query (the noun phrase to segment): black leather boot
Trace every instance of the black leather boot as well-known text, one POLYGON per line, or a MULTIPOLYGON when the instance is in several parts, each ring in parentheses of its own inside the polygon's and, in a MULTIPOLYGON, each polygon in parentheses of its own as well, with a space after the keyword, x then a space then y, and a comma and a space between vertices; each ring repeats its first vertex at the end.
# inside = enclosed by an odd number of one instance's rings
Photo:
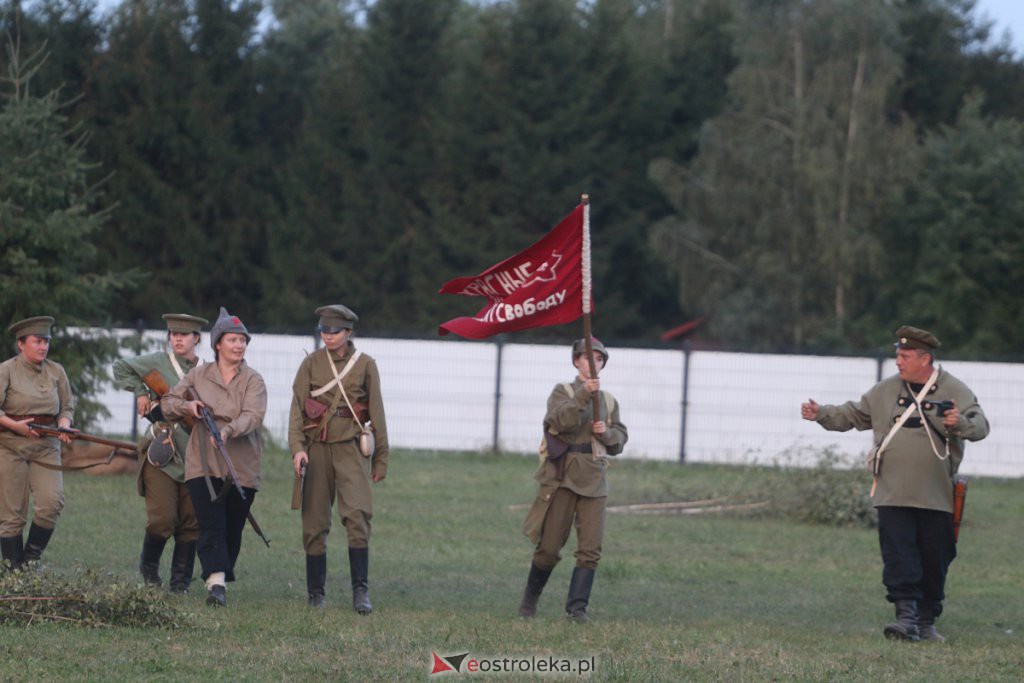
POLYGON ((187 593, 193 578, 197 541, 176 542, 173 550, 171 566, 170 591, 174 593, 187 593))
POLYGON ((368 548, 357 548, 349 547, 350 572, 353 598, 353 609, 361 615, 369 615, 373 609, 368 596, 368 548))
POLYGON ((587 608, 596 570, 588 568, 575 567, 571 578, 566 608, 568 618, 578 623, 588 623, 587 608))
POLYGON ((54 530, 41 527, 33 523, 30 527, 29 533, 25 543, 24 556, 24 563, 37 562, 41 559, 42 554, 49 542, 54 530))
POLYGON ((531 565, 525 589, 519 606, 518 613, 521 618, 533 618, 536 614, 538 601, 545 586, 551 574, 551 569, 544 570, 531 563, 531 565))
POLYGON ((942 605, 933 603, 922 602, 918 607, 918 623, 919 637, 921 641, 937 642, 941 643, 946 642, 946 638, 937 632, 934 624, 936 619, 942 612, 942 605))
POLYGON ((919 638, 917 601, 913 600, 895 600, 895 607, 896 621, 885 626, 883 632, 886 638, 897 639, 917 642, 919 638))
POLYGON ((208 592, 206 600, 207 605, 215 607, 226 607, 226 586, 218 584, 215 584, 208 587, 208 592))
POLYGON ((19 533, 18 535, 9 537, 0 537, 0 553, 5 561, 9 562, 11 571, 17 571, 24 565, 24 543, 22 535, 19 533))
POLYGON ((160 561, 167 539, 158 537, 152 534, 147 533, 144 538, 139 566, 139 570, 146 585, 159 587, 163 584, 159 574, 159 567, 160 561))
POLYGON ((319 555, 306 555, 306 578, 309 608, 326 608, 325 591, 325 584, 327 569, 327 553, 319 555))

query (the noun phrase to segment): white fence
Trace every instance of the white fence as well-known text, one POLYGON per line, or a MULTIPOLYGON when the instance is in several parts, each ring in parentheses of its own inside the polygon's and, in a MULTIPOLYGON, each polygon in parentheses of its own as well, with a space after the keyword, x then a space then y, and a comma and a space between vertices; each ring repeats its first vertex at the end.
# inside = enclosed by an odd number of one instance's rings
MULTIPOLYGON (((602 386, 616 396, 631 438, 622 457, 678 461, 685 451, 685 462, 768 463, 779 460, 802 465, 814 461, 817 450, 830 445, 853 458, 871 446, 870 432, 828 432, 800 418, 799 404, 811 397, 823 404, 857 399, 877 380, 878 360, 867 358, 771 355, 697 351, 689 353, 688 373, 683 351, 610 348, 611 360, 602 374, 602 386), (684 382, 686 386, 685 445, 683 449, 684 382)), ((416 449, 534 451, 539 443, 546 400, 554 384, 572 380, 569 345, 556 346, 484 342, 380 339, 355 337, 358 347, 375 358, 380 369, 391 447, 416 449)), ((968 444, 962 473, 1014 477, 1024 476, 1024 460, 1019 454, 1024 441, 1024 426, 1011 416, 1024 395, 1024 365, 944 361, 943 366, 974 390, 992 425, 992 434, 984 441, 968 444)), ((247 362, 265 378, 270 398, 265 425, 278 443, 285 442, 293 376, 303 356, 315 349, 313 336, 256 335, 247 352, 247 362)), ((130 394, 107 387, 99 397, 113 415, 98 426, 105 433, 129 434, 133 404, 130 394)), ((882 376, 895 373, 894 362, 883 361, 882 376)), ((157 345, 166 333, 148 332, 146 338, 157 345)), ((206 345, 200 355, 209 361, 213 356, 206 345)))

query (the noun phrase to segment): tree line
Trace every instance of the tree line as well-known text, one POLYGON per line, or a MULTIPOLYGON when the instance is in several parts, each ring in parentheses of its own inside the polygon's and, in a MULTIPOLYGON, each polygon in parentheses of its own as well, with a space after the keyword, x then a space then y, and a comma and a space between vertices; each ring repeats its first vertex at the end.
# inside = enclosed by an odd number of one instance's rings
MULTIPOLYGON (((960 356, 1012 357, 1024 336, 1021 307, 1016 305, 1024 259, 1024 65, 1006 45, 994 44, 969 0, 375 0, 129 0, 101 11, 92 0, 0 0, 0 24, 5 40, 0 128, 0 242, 3 246, 2 319, 53 310, 68 324, 158 326, 161 312, 182 311, 211 316, 224 304, 257 331, 309 331, 315 306, 340 300, 361 313, 363 334, 433 336, 439 321, 475 312, 482 302, 436 295, 444 280, 478 272, 537 240, 588 192, 592 199, 596 332, 620 343, 655 344, 661 331, 704 315, 701 345, 765 351, 860 351, 878 346, 899 322, 929 327, 960 356)), ((538 338, 567 336, 559 329, 526 333, 538 338)))

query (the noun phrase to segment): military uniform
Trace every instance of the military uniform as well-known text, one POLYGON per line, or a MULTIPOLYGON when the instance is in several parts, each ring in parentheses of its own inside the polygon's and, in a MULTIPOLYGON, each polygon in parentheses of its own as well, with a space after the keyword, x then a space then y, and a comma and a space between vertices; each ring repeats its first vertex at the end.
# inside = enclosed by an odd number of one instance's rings
MULTIPOLYGON (((161 586, 159 574, 160 558, 167 540, 173 535, 175 542, 171 565, 171 592, 187 592, 191 582, 199 527, 185 482, 184 462, 190 431, 186 424, 163 421, 158 409, 146 415, 153 423, 140 445, 140 453, 144 453, 154 437, 164 439, 168 430, 174 455, 164 464, 158 467, 146 457, 141 457, 137 485, 139 495, 145 498, 147 521, 139 569, 146 583, 161 586)), ((129 391, 136 397, 146 396, 158 406, 159 396, 142 379, 155 370, 168 387, 174 387, 199 361, 179 356, 170 350, 116 361, 113 366, 114 383, 116 387, 129 391)), ((167 314, 162 317, 167 321, 169 333, 199 334, 207 320, 183 314, 167 314)))
MULTIPOLYGON (((261 482, 262 442, 260 432, 267 406, 267 390, 263 378, 242 360, 236 375, 226 384, 217 362, 202 364, 189 371, 182 381, 161 398, 161 408, 165 417, 180 420, 190 415, 187 394, 192 389, 211 413, 233 463, 237 477, 233 482, 224 458, 211 443, 211 433, 202 422, 197 422, 190 436, 185 453, 185 479, 199 523, 198 554, 208 591, 207 604, 225 605, 225 582, 235 581, 235 564, 240 550, 242 533, 249 511, 261 482), (245 499, 239 493, 237 487, 245 489, 245 499), (225 487, 230 487, 226 494, 220 495, 225 487)), ((235 333, 251 338, 242 322, 221 307, 220 316, 211 330, 211 345, 215 348, 224 334, 235 333)))
MULTIPOLYGON (((896 605, 898 622, 886 628, 887 636, 913 639, 918 635, 942 639, 934 631, 934 620, 941 614, 946 574, 957 553, 953 538, 953 479, 963 458, 966 441, 979 441, 989 434, 989 424, 973 392, 965 384, 941 368, 912 417, 895 432, 883 452, 874 499, 879 518, 879 537, 883 563, 883 578, 888 600, 896 605), (939 413, 941 401, 953 400, 961 415, 955 427, 946 429, 939 413)), ((872 429, 876 445, 882 442, 925 385, 905 382, 897 375, 881 380, 858 400, 836 406, 820 405, 815 419, 823 428, 835 431, 872 429)), ((931 353, 940 346, 937 338, 925 331, 905 325, 896 331, 898 349, 918 349, 931 353)))
MULTIPOLYGON (((61 365, 45 357, 38 363, 26 359, 24 350, 16 356, 0 364, 0 488, 0 547, 3 557, 15 570, 27 562, 39 560, 52 535, 64 504, 62 472, 42 466, 60 467, 61 463, 60 441, 53 437, 29 438, 14 432, 15 423, 31 418, 33 422, 70 427, 73 421, 75 402, 65 370, 61 365), (33 500, 33 516, 27 540, 23 540, 22 533, 28 519, 30 494, 33 500)), ((9 330, 20 341, 33 337, 49 340, 53 317, 41 316, 20 321, 10 326, 9 330)))
MULTIPOLYGON (((540 465, 534 476, 538 483, 538 494, 523 523, 523 532, 536 544, 526 590, 520 608, 520 616, 531 617, 535 614, 537 600, 560 556, 574 523, 577 531, 576 567, 573 572, 566 609, 568 615, 579 621, 584 621, 595 571, 601 554, 608 486, 606 474, 607 460, 592 453, 595 439, 611 456, 621 453, 628 439, 628 432, 620 417, 617 402, 604 390, 598 392, 599 420, 606 423, 607 431, 599 436, 591 432, 594 418, 592 396, 581 378, 577 377, 571 384, 556 384, 549 397, 544 422, 545 434, 556 437, 555 448, 565 452, 557 453, 549 446, 548 456, 540 465)), ((573 345, 573 362, 584 353, 583 339, 573 345)), ((608 354, 603 344, 595 339, 592 348, 607 360, 608 354)))
MULTIPOLYGON (((337 352, 325 347, 306 357, 300 365, 293 383, 293 400, 290 415, 288 441, 293 456, 306 451, 308 458, 302 506, 303 543, 307 558, 307 587, 312 605, 322 605, 326 567, 326 541, 331 525, 331 509, 337 496, 339 515, 346 529, 355 609, 363 614, 372 610, 368 597, 368 545, 373 511, 371 481, 383 479, 387 473, 389 454, 386 421, 377 366, 373 358, 361 353, 341 380, 347 402, 335 383, 335 373, 342 373, 357 351, 350 338, 337 352), (361 424, 368 420, 372 428, 375 442, 374 451, 367 457, 361 453, 359 443, 361 424), (305 413, 306 401, 313 398, 327 411, 316 421, 305 413), (358 421, 352 414, 349 403, 359 416, 358 421), (325 393, 318 391, 333 384, 325 393)), ((345 306, 334 305, 318 308, 315 313, 320 316, 319 329, 327 335, 353 329, 358 316, 345 306)))

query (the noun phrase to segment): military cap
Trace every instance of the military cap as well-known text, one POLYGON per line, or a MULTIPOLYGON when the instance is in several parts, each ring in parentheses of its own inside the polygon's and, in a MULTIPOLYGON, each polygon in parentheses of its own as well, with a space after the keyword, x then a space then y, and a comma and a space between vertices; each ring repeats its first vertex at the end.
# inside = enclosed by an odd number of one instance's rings
POLYGON ((215 349, 217 344, 222 336, 227 333, 236 333, 245 335, 247 342, 252 339, 243 322, 237 316, 231 316, 223 306, 222 306, 217 320, 211 329, 210 335, 211 341, 211 346, 215 349))
POLYGON ((335 333, 343 329, 354 329, 354 323, 358 321, 358 315, 346 306, 338 304, 319 307, 313 312, 320 317, 318 327, 321 332, 335 333))
MULTIPOLYGON (((595 337, 591 337, 591 345, 592 351, 599 352, 603 357, 606 365, 608 361, 609 355, 605 347, 601 341, 595 337)), ((572 358, 574 362, 578 356, 583 355, 586 350, 585 345, 586 339, 582 338, 573 342, 572 349, 572 358)))
POLYGON ((937 338, 929 332, 912 326, 902 326, 895 331, 896 342, 894 344, 897 348, 906 349, 919 349, 929 351, 939 348, 941 344, 937 338))
POLYGON ((203 318, 186 314, 169 314, 163 314, 162 318, 166 321, 169 332, 178 333, 199 333, 204 325, 209 324, 208 320, 203 318))
POLYGON ((16 339, 31 335, 49 339, 51 336, 51 328, 55 321, 54 317, 48 316, 35 316, 16 322, 9 326, 8 331, 13 333, 16 339))

